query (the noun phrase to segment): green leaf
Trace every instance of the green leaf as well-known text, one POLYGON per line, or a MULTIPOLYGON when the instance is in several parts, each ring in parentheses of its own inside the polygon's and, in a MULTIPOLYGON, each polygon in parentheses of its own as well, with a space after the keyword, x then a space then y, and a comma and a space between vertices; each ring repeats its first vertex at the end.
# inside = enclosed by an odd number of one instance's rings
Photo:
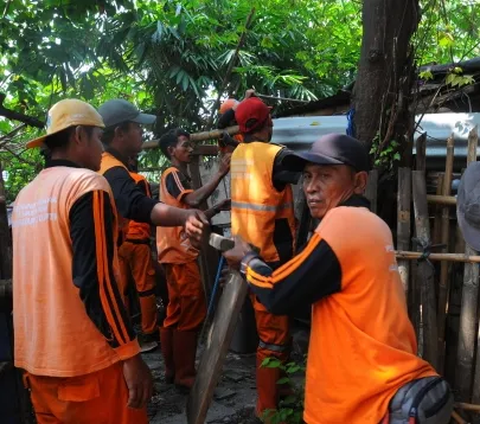
POLYGON ((278 385, 281 385, 286 384, 290 382, 290 378, 286 377, 282 377, 284 378, 280 378, 277 382, 278 385))

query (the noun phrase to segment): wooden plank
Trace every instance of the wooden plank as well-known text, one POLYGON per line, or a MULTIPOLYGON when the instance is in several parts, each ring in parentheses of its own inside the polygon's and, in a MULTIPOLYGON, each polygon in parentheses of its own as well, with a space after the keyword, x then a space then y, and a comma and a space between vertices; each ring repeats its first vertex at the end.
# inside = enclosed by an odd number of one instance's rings
POLYGON ((416 170, 425 172, 426 170, 426 145, 427 133, 423 133, 418 137, 416 141, 415 168, 416 170))
MULTIPOLYGON (((436 195, 427 195, 427 202, 430 203, 440 205, 451 206, 455 206, 457 202, 456 201, 456 197, 454 196, 444 196, 439 193, 438 190, 436 195)), ((443 174, 439 176, 439 181, 441 181, 443 186, 443 184, 443 174)), ((442 186, 438 186, 439 190, 443 190, 442 186)))
MULTIPOLYGON (((446 319, 448 312, 448 298, 450 286, 449 275, 449 262, 443 261, 440 268, 440 276, 438 292, 438 305, 437 309, 438 313, 437 318, 438 322, 437 326, 438 330, 439 371, 443 373, 445 354, 445 337, 446 319)), ((442 196, 449 196, 451 192, 454 152, 454 138, 453 134, 447 139, 447 148, 445 170, 444 174, 442 196)), ((442 211, 441 236, 441 243, 445 245, 444 251, 448 253, 450 222, 450 207, 444 206, 442 211)))
MULTIPOLYGON (((422 310, 423 332, 423 357, 436 369, 438 369, 438 340, 435 298, 434 270, 430 264, 426 261, 422 261, 418 264, 417 271, 418 274, 417 281, 421 283, 420 289, 422 310)), ((431 242, 430 234, 428 208, 426 197, 426 186, 425 175, 423 171, 412 171, 412 188, 415 220, 416 236, 423 244, 427 245, 431 242)))
POLYGON ((377 207, 378 185, 378 170, 374 169, 369 172, 369 175, 367 185, 365 192, 365 197, 370 201, 371 209, 372 213, 377 213, 377 207))
MULTIPOLYGON (((410 249, 411 229, 411 168, 398 168, 398 182, 397 205, 397 249, 400 250, 407 251, 410 249)), ((406 298, 408 300, 410 267, 410 261, 403 259, 398 261, 399 272, 406 298)))
POLYGON ((212 400, 215 388, 220 378, 223 366, 235 329, 238 318, 244 302, 247 295, 248 287, 239 273, 232 270, 228 281, 225 286, 219 302, 213 322, 207 337, 206 347, 201 357, 194 385, 188 397, 186 414, 188 424, 204 424, 208 409, 212 400))

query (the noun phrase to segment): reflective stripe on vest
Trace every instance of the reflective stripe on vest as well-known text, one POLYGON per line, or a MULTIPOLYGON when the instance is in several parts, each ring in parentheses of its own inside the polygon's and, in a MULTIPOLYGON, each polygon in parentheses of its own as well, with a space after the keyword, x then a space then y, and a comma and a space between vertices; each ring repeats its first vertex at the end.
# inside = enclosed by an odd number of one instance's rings
POLYGON ((273 212, 286 209, 293 208, 293 202, 289 202, 275 206, 255 204, 253 203, 237 202, 233 202, 233 200, 231 203, 231 207, 234 208, 245 209, 259 211, 271 211, 273 212))

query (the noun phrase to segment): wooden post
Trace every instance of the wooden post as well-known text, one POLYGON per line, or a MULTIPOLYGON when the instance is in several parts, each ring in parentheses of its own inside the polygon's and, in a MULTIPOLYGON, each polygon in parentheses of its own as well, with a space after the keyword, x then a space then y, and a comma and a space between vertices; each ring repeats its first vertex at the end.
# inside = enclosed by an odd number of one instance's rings
POLYGON ((377 207, 378 185, 378 170, 374 169, 369 172, 368 183, 365 192, 365 196, 370 202, 371 206, 371 210, 373 213, 377 213, 377 207))
MULTIPOLYGON (((397 249, 406 251, 410 249, 411 229, 411 186, 411 168, 398 168, 398 182, 397 205, 397 249)), ((410 268, 410 261, 406 260, 399 260, 398 262, 399 272, 407 301, 408 299, 409 282, 410 268)))
MULTIPOLYGON (((210 294, 213 284, 215 278, 217 265, 219 260, 219 256, 217 251, 208 245, 203 248, 199 256, 198 262, 202 278, 202 281, 206 297, 210 294)), ((193 156, 189 165, 189 169, 192 180, 192 185, 195 190, 202 186, 199 164, 200 159, 199 156, 193 156)), ((205 201, 200 207, 200 209, 204 210, 208 207, 205 201)))
MULTIPOLYGON (((445 261, 441 263, 440 274, 440 281, 438 295, 438 340, 439 366, 438 370, 443 374, 443 369, 445 357, 445 336, 446 318, 448 310, 448 297, 450 284, 449 279, 449 263, 445 261)), ((454 153, 454 138, 453 134, 447 139, 447 146, 445 172, 444 174, 442 195, 447 197, 451 193, 454 153)), ((445 245, 444 251, 448 253, 450 220, 450 208, 444 205, 442 212, 441 239, 441 243, 445 245)))
MULTIPOLYGON (((423 329, 423 357, 436 369, 438 369, 438 339, 435 301, 434 278, 434 270, 431 265, 426 261, 422 261, 418 264, 417 273, 418 273, 417 280, 420 284, 420 290, 422 307, 423 329)), ((427 245, 431 242, 430 235, 428 207, 426 197, 426 185, 425 176, 423 171, 413 171, 412 176, 412 188, 415 220, 416 236, 423 244, 427 245)))
POLYGON ((427 133, 423 133, 417 138, 416 143, 415 166, 416 170, 422 171, 426 172, 426 143, 427 133))
MULTIPOLYGON (((433 235, 432 239, 434 244, 441 244, 442 214, 443 209, 439 204, 435 204, 435 211, 433 231, 433 235)), ((443 190, 444 174, 442 173, 438 176, 436 192, 436 196, 441 197, 443 190)), ((430 203, 429 197, 427 194, 427 202, 430 203)))

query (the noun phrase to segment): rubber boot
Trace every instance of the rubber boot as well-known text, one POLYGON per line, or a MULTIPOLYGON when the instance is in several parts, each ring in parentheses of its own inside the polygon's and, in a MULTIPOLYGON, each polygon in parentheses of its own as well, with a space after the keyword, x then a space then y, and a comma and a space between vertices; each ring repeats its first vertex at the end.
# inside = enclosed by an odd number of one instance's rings
POLYGON ((169 328, 160 327, 160 343, 162 355, 164 359, 165 365, 165 380, 167 384, 173 384, 175 376, 174 348, 174 331, 169 328))
POLYGON ((270 423, 270 420, 265 416, 267 410, 271 410, 272 412, 277 409, 279 392, 277 383, 280 378, 280 368, 270 368, 261 366, 262 361, 257 357, 256 381, 257 387, 257 395, 258 395, 256 407, 256 416, 265 423, 270 423))
POLYGON ((195 362, 197 343, 197 332, 191 331, 180 331, 176 330, 174 333, 174 345, 175 379, 175 384, 180 388, 192 389, 194 383, 196 374, 195 367, 195 362))

